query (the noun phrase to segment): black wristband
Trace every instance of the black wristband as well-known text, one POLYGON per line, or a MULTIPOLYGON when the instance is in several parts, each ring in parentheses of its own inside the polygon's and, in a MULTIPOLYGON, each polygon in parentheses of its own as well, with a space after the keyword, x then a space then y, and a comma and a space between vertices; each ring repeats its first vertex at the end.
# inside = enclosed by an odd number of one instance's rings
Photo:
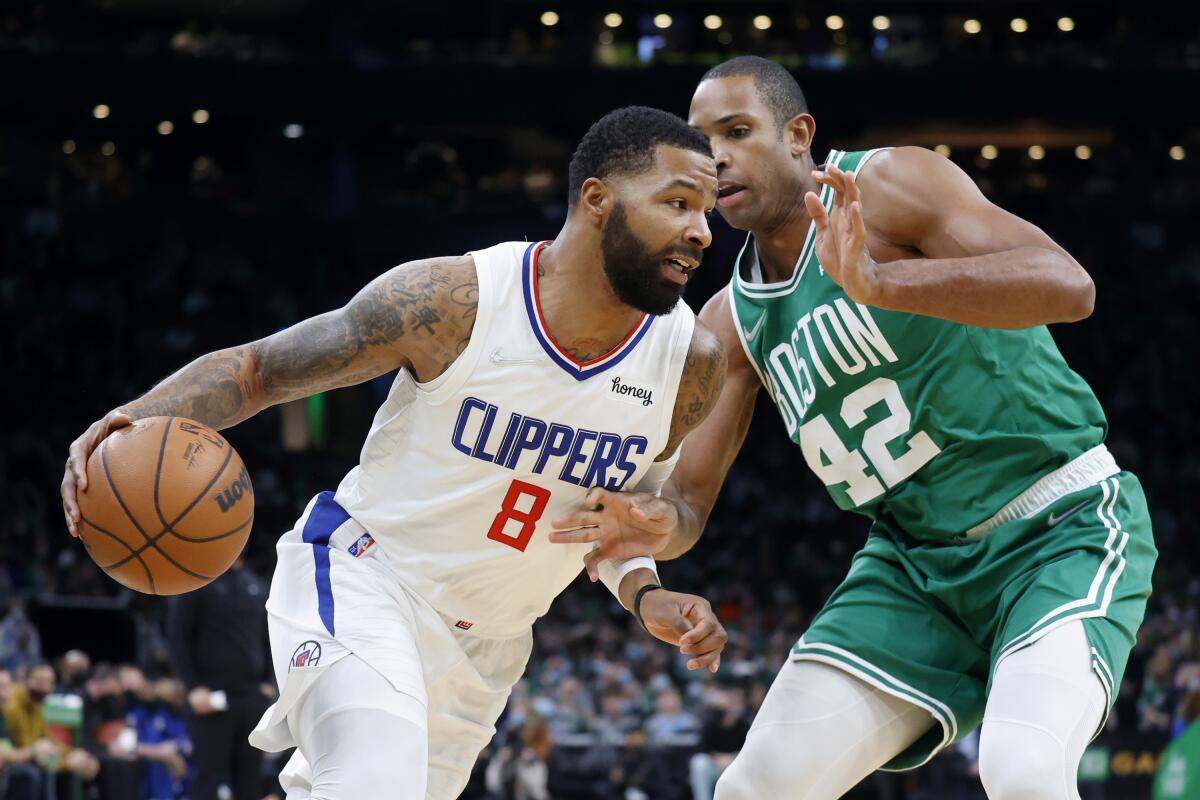
POLYGON ((646 627, 640 612, 640 607, 643 597, 647 592, 664 588, 658 584, 648 584, 640 588, 636 593, 633 605, 633 612, 635 617, 641 626, 646 630, 646 627))

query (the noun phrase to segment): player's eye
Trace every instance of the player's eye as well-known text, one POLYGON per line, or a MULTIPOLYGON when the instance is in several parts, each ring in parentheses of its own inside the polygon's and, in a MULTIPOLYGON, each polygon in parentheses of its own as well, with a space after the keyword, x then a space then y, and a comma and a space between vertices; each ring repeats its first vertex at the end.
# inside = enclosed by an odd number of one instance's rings
POLYGON ((729 132, 729 137, 737 139, 743 138, 749 134, 750 130, 748 126, 744 125, 739 125, 732 128, 729 132))
POLYGON ((682 210, 686 210, 687 206, 687 201, 681 198, 677 198, 670 201, 669 202, 672 206, 678 209, 682 210))

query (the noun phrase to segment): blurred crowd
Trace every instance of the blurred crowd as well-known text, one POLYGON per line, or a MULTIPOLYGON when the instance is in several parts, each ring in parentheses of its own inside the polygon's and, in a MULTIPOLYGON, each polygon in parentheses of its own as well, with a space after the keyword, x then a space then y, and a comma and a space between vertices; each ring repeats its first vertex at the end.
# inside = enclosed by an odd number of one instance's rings
POLYGON ((394 4, 244 3, 205 15, 197 6, 138 18, 118 0, 100 5, 13 0, 0 13, 0 51, 68 57, 118 53, 127 58, 192 60, 234 63, 350 65, 365 72, 396 65, 438 64, 496 66, 585 64, 621 68, 655 63, 695 63, 712 53, 735 53, 749 48, 791 59, 791 65, 831 70, 883 64, 901 68, 1008 58, 1025 65, 1101 68, 1117 65, 1197 68, 1200 63, 1200 47, 1186 38, 1172 35, 1196 20, 1191 4, 1174 3, 1170 13, 1144 15, 1128 4, 1063 2, 1021 7, 1023 26, 1013 24, 1002 3, 987 9, 966 3, 931 9, 884 3, 856 8, 833 2, 798 5, 769 0, 755 3, 713 2, 703 6, 615 3, 611 6, 565 6, 547 16, 547 7, 525 3, 464 0, 447 7, 394 4))
MULTIPOLYGON (((287 147, 255 138, 221 144, 220 153, 125 148, 107 156, 32 128, 0 129, 0 315, 10 410, 0 455, 0 686, 5 731, 0 748, 0 800, 56 796, 156 800, 194 795, 206 737, 237 739, 247 717, 270 698, 269 676, 250 629, 238 640, 246 655, 240 685, 220 688, 181 661, 178 619, 163 599, 133 595, 102 574, 65 532, 56 492, 68 443, 94 419, 201 353, 263 336, 342 303, 375 274, 406 259, 461 252, 503 240, 552 236, 563 218, 565 164, 573 138, 513 128, 370 140, 287 147)), ((719 675, 687 673, 679 656, 642 633, 605 591, 580 580, 537 625, 535 653, 467 793, 475 798, 709 800, 716 777, 733 756, 787 651, 838 582, 865 536, 865 520, 836 511, 765 399, 701 543, 683 559, 660 565, 667 585, 710 597, 731 635, 719 675)), ((1190 525, 1200 470, 1200 420, 1190 406, 1200 390, 1194 347, 1200 336, 1200 245, 1193 220, 1200 189, 1185 163, 1117 144, 1086 161, 1056 153, 1035 162, 1009 149, 993 162, 957 146, 953 156, 997 203, 1035 221, 1077 256, 1097 281, 1097 309, 1091 320, 1053 330, 1068 361, 1096 390, 1112 424, 1108 443, 1120 465, 1140 475, 1148 496, 1161 555, 1150 607, 1105 736, 1172 736, 1200 713, 1200 545, 1190 525)), ((333 487, 353 464, 388 377, 299 408, 273 409, 227 433, 253 475, 257 515, 241 587, 249 597, 271 575, 276 535, 288 529, 312 493, 333 487)), ((969 738, 913 776, 873 776, 855 796, 865 798, 979 798, 969 738)), ((714 220, 716 239, 686 297, 696 309, 725 282, 741 237, 714 220)), ((36 48, 38 28, 67 28, 39 3, 20 3, 0 29, 0 49, 36 48)), ((239 799, 275 794, 276 760, 247 766, 230 753, 218 779, 239 799)))
MULTIPOLYGON (((718 675, 687 672, 682 658, 641 631, 601 588, 578 585, 536 629, 535 653, 463 797, 494 800, 710 800, 717 777, 735 756, 775 674, 802 623, 802 607, 787 601, 771 608, 727 602, 720 609, 732 637, 718 675)), ((83 650, 70 649, 50 662, 43 660, 39 635, 18 602, 0 622, 0 795, 3 800, 46 800, 53 797, 149 800, 209 797, 279 800, 282 794, 274 778, 286 755, 240 763, 230 749, 215 759, 197 755, 195 741, 207 727, 236 713, 236 702, 210 699, 217 693, 179 678, 187 672, 176 658, 149 664, 94 662, 83 650), (213 794, 188 793, 205 777, 213 794)), ((1100 745, 1116 734, 1177 736, 1200 715, 1200 645, 1197 640, 1200 593, 1195 585, 1157 594, 1100 745)), ((977 738, 971 735, 913 775, 873 775, 851 797, 920 800, 982 800, 976 769, 977 738)), ((254 706, 253 720, 270 699, 270 687, 264 687, 264 700, 254 706)), ((1114 797, 1087 791, 1084 797, 1114 797)))
POLYGON ((69 650, 52 663, 10 652, 0 668, 0 704, 3 710, 0 732, 0 795, 7 800, 45 800, 56 797, 79 797, 85 785, 90 796, 127 800, 164 800, 185 797, 191 769, 192 746, 184 711, 184 691, 180 680, 164 675, 147 675, 134 664, 93 663, 82 650, 69 650))

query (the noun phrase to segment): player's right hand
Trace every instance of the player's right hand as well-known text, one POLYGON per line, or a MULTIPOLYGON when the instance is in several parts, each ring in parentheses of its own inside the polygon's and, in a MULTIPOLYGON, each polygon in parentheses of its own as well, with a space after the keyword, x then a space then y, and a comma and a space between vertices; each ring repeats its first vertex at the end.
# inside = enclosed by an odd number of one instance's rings
POLYGON ((91 454, 99 445, 101 441, 113 432, 132 424, 133 420, 130 416, 122 412, 114 410, 95 422, 70 445, 68 458, 64 470, 64 477, 60 487, 63 509, 69 534, 78 539, 79 534, 78 525, 80 521, 77 493, 87 490, 87 463, 91 454))
POLYGON ((641 606, 642 621, 648 633, 665 642, 676 645, 684 655, 691 656, 686 666, 690 670, 706 669, 715 673, 719 667, 721 654, 729 637, 708 601, 699 596, 674 592, 664 589, 645 593, 641 606))
POLYGON ((667 546, 670 535, 678 524, 678 511, 673 503, 654 494, 615 492, 593 487, 586 497, 584 509, 555 519, 549 539, 554 543, 600 543, 583 558, 592 582, 598 579, 598 566, 601 561, 655 555, 667 546))

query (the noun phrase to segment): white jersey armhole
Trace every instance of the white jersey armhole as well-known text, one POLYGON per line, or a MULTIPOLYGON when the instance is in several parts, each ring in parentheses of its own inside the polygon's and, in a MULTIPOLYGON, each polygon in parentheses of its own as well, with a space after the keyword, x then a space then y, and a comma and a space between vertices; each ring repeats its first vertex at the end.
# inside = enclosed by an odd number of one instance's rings
POLYGON ((494 314, 494 299, 493 280, 488 259, 479 257, 478 252, 468 252, 476 272, 478 288, 477 311, 467 347, 442 374, 425 383, 414 382, 415 387, 428 403, 435 405, 448 399, 470 376, 484 346, 494 314))

